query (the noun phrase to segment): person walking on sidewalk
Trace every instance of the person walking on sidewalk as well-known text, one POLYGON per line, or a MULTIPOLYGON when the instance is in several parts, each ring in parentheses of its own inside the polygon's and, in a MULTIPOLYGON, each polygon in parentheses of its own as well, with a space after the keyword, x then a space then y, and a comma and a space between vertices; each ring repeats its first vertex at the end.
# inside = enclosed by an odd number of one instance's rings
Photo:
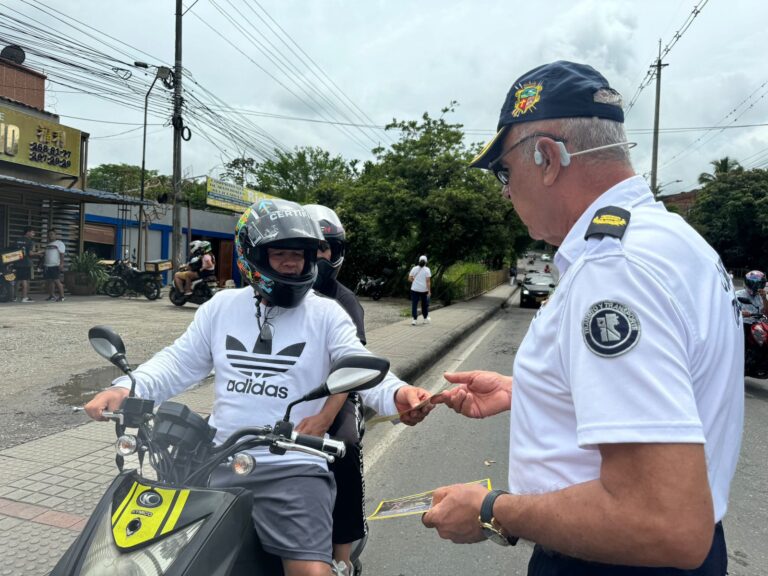
MULTIPOLYGON (((354 542, 363 538, 367 532, 362 445, 363 406, 359 394, 336 394, 328 398, 319 414, 306 418, 297 425, 296 432, 321 436, 328 432, 331 436, 346 441, 347 454, 328 466, 336 479, 337 495, 333 511, 333 556, 336 563, 345 562, 352 574, 351 550, 354 542)), ((320 205, 305 205, 304 209, 319 226, 324 238, 318 249, 317 278, 313 285, 314 290, 336 301, 347 313, 355 325, 358 339, 365 346, 364 311, 355 294, 340 282, 337 277, 344 260, 346 249, 346 233, 338 215, 330 208, 320 205)))
POLYGON ((429 301, 431 294, 431 270, 426 266, 427 262, 426 254, 419 257, 418 265, 413 267, 410 272, 408 278, 411 285, 410 292, 412 307, 412 325, 416 325, 418 317, 417 311, 419 300, 421 303, 421 309, 424 323, 430 323, 429 314, 429 301))
POLYGON ((44 277, 46 281, 47 290, 49 295, 47 301, 64 302, 64 287, 61 279, 64 269, 64 256, 66 249, 62 241, 57 239, 57 235, 56 230, 52 229, 48 231, 48 242, 45 247, 43 267, 44 265, 44 277), (60 294, 57 298, 54 293, 55 289, 60 294))
POLYGON ((621 97, 592 66, 561 61, 534 68, 514 82, 501 111, 497 135, 470 164, 494 172, 532 238, 559 246, 554 262, 561 274, 559 288, 535 316, 517 352, 511 376, 481 371, 445 375, 456 386, 440 396, 454 410, 473 419, 510 411, 509 492, 457 485, 438 489, 422 523, 455 542, 474 542, 489 538, 500 544, 514 544, 519 536, 535 543, 528 575, 653 576, 724 576, 728 564, 722 523, 739 454, 744 414, 743 335, 730 279, 716 252, 682 218, 657 201, 644 178, 634 173, 628 154, 621 97))
MULTIPOLYGON (((185 333, 134 371, 137 394, 159 403, 196 384, 215 369, 214 398, 210 423, 217 431, 214 442, 219 444, 240 428, 280 421, 289 403, 327 380, 332 362, 346 355, 368 353, 356 336, 353 322, 336 302, 310 291, 316 277, 317 251, 323 236, 317 225, 298 204, 282 200, 261 201, 248 208, 238 221, 235 238, 238 265, 249 286, 220 292, 199 308, 185 333)), ((281 557, 286 576, 330 576, 332 557, 332 508, 336 493, 335 481, 322 458, 298 452, 276 455, 265 449, 256 449, 257 467, 246 477, 236 475, 226 466, 216 472, 210 484, 215 487, 242 486, 254 493, 252 520, 265 551, 281 557)), ((401 414, 402 423, 417 424, 433 407, 414 408, 430 396, 428 391, 408 385, 390 372, 379 386, 359 393, 381 414, 401 414)), ((101 420, 103 411, 119 408, 131 384, 125 376, 113 382, 114 386, 98 394, 85 407, 88 416, 101 420)), ((322 399, 297 404, 292 413, 299 422, 320 412, 322 399)))
POLYGON ((25 227, 23 236, 16 241, 17 248, 21 250, 23 254, 23 258, 14 264, 16 275, 16 279, 19 281, 21 289, 20 301, 24 303, 29 303, 34 301, 28 295, 33 266, 32 257, 41 255, 35 251, 35 241, 34 243, 35 232, 32 227, 25 227))

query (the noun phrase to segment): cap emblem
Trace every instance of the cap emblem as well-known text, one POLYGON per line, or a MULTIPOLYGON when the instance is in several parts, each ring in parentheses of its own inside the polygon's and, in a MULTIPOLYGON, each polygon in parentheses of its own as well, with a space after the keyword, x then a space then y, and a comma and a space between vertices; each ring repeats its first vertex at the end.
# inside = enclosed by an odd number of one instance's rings
POLYGON ((511 115, 515 118, 535 109, 535 105, 539 102, 541 98, 540 94, 543 88, 542 84, 538 82, 528 82, 515 92, 516 101, 511 115))

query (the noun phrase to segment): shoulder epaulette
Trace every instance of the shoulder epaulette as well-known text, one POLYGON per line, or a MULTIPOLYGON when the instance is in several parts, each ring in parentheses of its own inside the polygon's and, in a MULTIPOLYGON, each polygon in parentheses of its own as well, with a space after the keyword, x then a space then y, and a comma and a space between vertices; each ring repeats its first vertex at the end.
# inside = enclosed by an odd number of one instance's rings
POLYGON ((591 237, 601 235, 606 235, 622 239, 630 220, 630 212, 624 209, 613 206, 608 206, 598 209, 595 213, 585 234, 585 240, 591 237))

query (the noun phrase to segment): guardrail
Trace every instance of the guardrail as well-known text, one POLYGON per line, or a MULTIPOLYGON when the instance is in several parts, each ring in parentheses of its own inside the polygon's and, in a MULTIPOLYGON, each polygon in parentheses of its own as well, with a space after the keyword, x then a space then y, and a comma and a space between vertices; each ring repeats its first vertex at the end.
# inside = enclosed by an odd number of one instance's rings
POLYGON ((445 285, 436 298, 448 303, 455 301, 467 300, 485 293, 500 285, 509 281, 509 272, 505 269, 500 270, 490 271, 480 274, 464 274, 449 284, 445 285))

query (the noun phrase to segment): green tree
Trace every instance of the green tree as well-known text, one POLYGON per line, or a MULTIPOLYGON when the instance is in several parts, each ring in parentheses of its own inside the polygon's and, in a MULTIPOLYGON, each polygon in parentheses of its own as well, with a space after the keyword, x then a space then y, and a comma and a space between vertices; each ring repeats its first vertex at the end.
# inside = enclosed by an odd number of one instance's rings
MULTIPOLYGON (((89 170, 87 182, 88 187, 134 197, 140 197, 141 183, 141 167, 122 163, 123 164, 102 164, 89 170)), ((156 200, 163 195, 172 196, 171 177, 159 174, 157 170, 145 170, 145 199, 156 200)))
MULTIPOLYGON (((353 266, 368 274, 378 274, 384 266, 397 269, 401 278, 421 253, 427 253, 437 282, 446 268, 458 261, 481 261, 492 267, 502 267, 520 238, 528 235, 508 202, 501 197, 498 183, 492 175, 467 168, 475 150, 466 148, 461 125, 448 123, 445 116, 454 110, 452 102, 436 120, 426 112, 419 121, 394 121, 387 126, 388 130, 399 131, 400 139, 387 149, 375 149, 376 161, 366 162, 354 190, 343 198, 340 207, 347 214, 355 214, 356 221, 375 231, 377 256, 363 262, 358 262, 356 253, 349 254, 353 266)), ((365 251, 364 258, 374 256, 364 247, 358 247, 365 251)))
POLYGON ((256 180, 256 169, 257 163, 253 158, 245 157, 238 157, 224 164, 225 170, 218 175, 220 179, 237 184, 242 186, 253 187, 256 180))
POLYGON ((698 182, 701 184, 707 184, 721 178, 729 175, 735 172, 742 172, 743 168, 739 163, 739 162, 727 156, 717 160, 711 161, 710 164, 714 168, 712 173, 701 173, 698 178, 698 182))
POLYGON ((317 202, 318 198, 332 190, 341 182, 349 182, 355 177, 356 163, 347 161, 340 156, 332 156, 329 152, 317 147, 297 148, 291 152, 275 151, 275 158, 264 161, 255 167, 256 181, 256 189, 261 192, 303 204, 317 202))
POLYGON ((699 193, 688 217, 689 221, 704 237, 720 255, 726 266, 735 268, 748 267, 766 268, 768 263, 768 180, 768 171, 756 169, 748 171, 740 170, 724 173, 704 186, 699 193))

